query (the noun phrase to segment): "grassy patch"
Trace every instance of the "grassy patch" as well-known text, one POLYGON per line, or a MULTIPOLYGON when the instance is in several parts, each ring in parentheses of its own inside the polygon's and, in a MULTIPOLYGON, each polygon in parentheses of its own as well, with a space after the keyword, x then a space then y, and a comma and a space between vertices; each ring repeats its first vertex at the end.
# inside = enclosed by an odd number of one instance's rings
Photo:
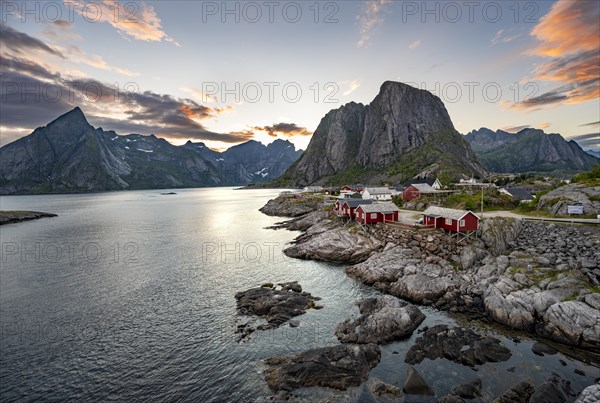
POLYGON ((588 187, 595 186, 600 186, 600 164, 597 164, 589 171, 578 175, 573 178, 572 182, 584 185, 588 187))

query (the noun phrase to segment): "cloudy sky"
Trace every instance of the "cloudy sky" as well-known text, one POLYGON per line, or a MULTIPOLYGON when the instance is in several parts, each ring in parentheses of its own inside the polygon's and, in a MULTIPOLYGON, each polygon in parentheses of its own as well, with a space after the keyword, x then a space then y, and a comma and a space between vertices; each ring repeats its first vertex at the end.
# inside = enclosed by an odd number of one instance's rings
POLYGON ((1 91, 0 145, 13 141, 76 106, 81 107, 91 124, 122 133, 155 134, 177 144, 191 139, 221 149, 253 138, 265 142, 285 137, 304 149, 324 113, 351 101, 370 103, 385 80, 401 81, 433 92, 443 100, 458 131, 464 133, 483 127, 516 131, 526 127, 541 128, 576 140, 585 148, 600 149, 600 1, 452 2, 391 1, 251 2, 70 0, 16 2, 0 1, 1 91))

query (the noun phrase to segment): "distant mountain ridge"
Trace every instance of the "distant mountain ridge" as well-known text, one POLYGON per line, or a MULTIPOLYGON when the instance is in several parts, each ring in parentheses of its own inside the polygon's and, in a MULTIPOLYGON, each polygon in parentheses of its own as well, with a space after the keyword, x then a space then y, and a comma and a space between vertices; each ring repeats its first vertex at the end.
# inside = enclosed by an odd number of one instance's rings
POLYGON ((483 176, 486 172, 461 134, 456 131, 442 101, 432 93, 398 82, 386 81, 381 87, 379 93, 369 105, 351 102, 326 114, 322 119, 302 157, 287 170, 277 182, 281 184, 299 185, 353 182, 373 183, 392 182, 401 183, 412 177, 434 177, 441 172, 455 177, 460 175, 483 176))
POLYGON ((589 149, 584 151, 588 152, 587 153, 598 158, 600 158, 600 150, 598 151, 593 150, 589 149))
POLYGON ((514 134, 501 130, 493 131, 487 128, 482 128, 471 132, 464 136, 486 169, 490 171, 504 173, 537 172, 568 171, 587 171, 600 162, 599 159, 587 153, 573 140, 567 141, 559 134, 546 134, 543 130, 535 129, 524 129, 514 134))
POLYGON ((278 139, 267 146, 253 140, 233 147, 221 153, 211 150, 202 143, 188 143, 182 146, 176 146, 161 138, 137 134, 123 135, 91 126, 80 108, 76 107, 45 126, 38 128, 28 135, 0 148, 0 194, 83 192, 141 189, 239 185, 268 181, 279 175, 302 154, 291 142, 278 139))

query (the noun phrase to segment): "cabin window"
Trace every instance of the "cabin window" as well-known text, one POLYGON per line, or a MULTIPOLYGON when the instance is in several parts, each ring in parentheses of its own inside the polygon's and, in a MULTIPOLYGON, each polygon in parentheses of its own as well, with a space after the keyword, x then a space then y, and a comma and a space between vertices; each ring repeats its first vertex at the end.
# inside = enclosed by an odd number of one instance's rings
POLYGON ((465 225, 465 220, 461 220, 460 219, 459 224, 460 227, 464 227, 465 225))
POLYGON ((448 225, 452 225, 452 219, 448 218, 445 219, 445 224, 448 225))
POLYGON ((377 213, 371 213, 371 219, 377 219, 377 213))

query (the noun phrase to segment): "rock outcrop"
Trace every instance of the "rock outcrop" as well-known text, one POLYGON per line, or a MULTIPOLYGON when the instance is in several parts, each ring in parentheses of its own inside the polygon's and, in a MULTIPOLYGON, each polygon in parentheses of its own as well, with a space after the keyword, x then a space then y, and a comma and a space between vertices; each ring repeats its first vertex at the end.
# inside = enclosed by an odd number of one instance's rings
POLYGON ((0 225, 15 223, 43 218, 50 217, 56 217, 56 214, 40 212, 24 211, 0 211, 0 225))
POLYGON ((500 362, 508 360, 512 355, 509 349, 503 346, 499 340, 491 337, 484 337, 468 329, 464 329, 459 327, 449 328, 445 325, 437 325, 424 331, 407 353, 405 358, 405 362, 412 365, 420 363, 426 358, 433 360, 440 358, 444 358, 472 367, 490 362, 500 362))
POLYGON ((320 199, 316 197, 304 197, 300 199, 296 199, 291 195, 283 195, 273 199, 269 200, 266 205, 258 210, 269 216, 292 217, 300 217, 314 211, 319 207, 320 199))
MULTIPOLYGON (((292 318, 306 313, 306 310, 312 308, 320 308, 314 303, 321 298, 313 296, 309 293, 302 291, 302 287, 296 282, 280 283, 277 288, 271 284, 266 284, 261 287, 253 288, 242 292, 236 293, 235 298, 237 302, 237 308, 239 313, 246 316, 253 315, 266 319, 267 324, 259 325, 257 329, 264 330, 278 327, 288 321, 292 318)), ((237 333, 241 333, 240 341, 246 339, 255 329, 247 324, 242 324, 238 326, 237 333)))
POLYGON ((370 343, 380 344, 407 337, 424 321, 425 315, 415 306, 399 299, 388 295, 364 299, 358 304, 360 315, 356 320, 348 319, 337 326, 335 333, 339 340, 344 343, 357 343, 361 344, 370 343))
POLYGON ((553 215, 568 215, 568 205, 580 204, 583 208, 584 214, 590 214, 595 215, 600 214, 600 186, 586 186, 574 183, 562 186, 552 190, 540 198, 538 205, 538 210, 544 210, 553 215))
POLYGON ((290 256, 355 264, 345 269, 347 274, 385 293, 413 302, 449 311, 466 313, 470 319, 492 320, 512 328, 529 331, 543 337, 569 345, 600 351, 600 236, 576 227, 516 220, 507 218, 484 219, 479 233, 480 239, 460 243, 438 231, 421 232, 379 224, 370 227, 346 226, 337 219, 318 220, 296 239, 297 244, 290 248, 290 256))
POLYGON ((353 345, 345 344, 311 350, 295 355, 274 357, 264 360, 269 367, 264 372, 265 378, 269 387, 274 391, 288 391, 303 387, 318 386, 344 390, 352 386, 360 386, 368 377, 371 369, 380 362, 381 352, 378 346, 373 344, 361 345, 353 345))
POLYGON ((369 236, 358 231, 353 231, 345 227, 341 226, 339 222, 336 221, 332 222, 322 222, 310 227, 306 233, 297 238, 294 244, 283 251, 287 256, 295 258, 334 262, 353 263, 364 261, 375 252, 382 249, 383 245, 378 239, 369 236))
POLYGON ((528 403, 531 397, 535 391, 535 389, 529 382, 523 381, 513 387, 505 392, 499 397, 492 402, 494 403, 528 403))
POLYGON ((482 221, 478 231, 478 235, 485 244, 487 250, 496 256, 507 253, 507 251, 519 235, 521 227, 521 221, 513 218, 494 217, 496 218, 488 218, 482 221))
POLYGON ((416 369, 410 366, 407 371, 407 378, 404 384, 403 389, 404 393, 411 395, 426 396, 434 396, 435 394, 431 388, 418 372, 416 369))
POLYGON ((583 390, 576 400, 576 403, 594 403, 600 401, 600 382, 590 386, 583 390))

